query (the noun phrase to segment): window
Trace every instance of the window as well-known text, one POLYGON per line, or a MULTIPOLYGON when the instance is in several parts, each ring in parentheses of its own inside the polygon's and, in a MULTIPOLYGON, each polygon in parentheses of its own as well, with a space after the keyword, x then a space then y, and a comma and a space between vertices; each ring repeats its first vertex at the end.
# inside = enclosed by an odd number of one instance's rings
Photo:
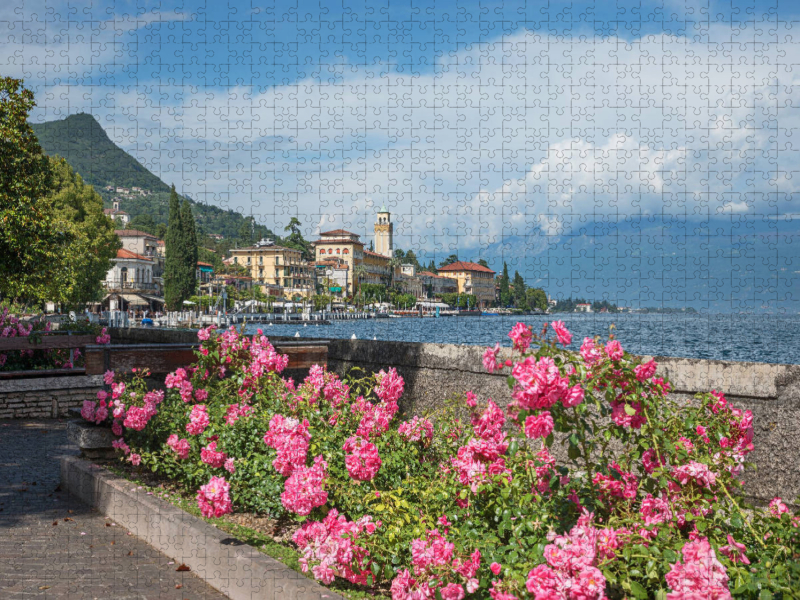
POLYGON ((238 256, 235 256, 234 259, 234 264, 238 264, 239 260, 238 262, 238 256))
POLYGON ((127 267, 122 267, 121 270, 121 280, 122 284, 127 282, 128 271, 127 267))
POLYGON ((333 253, 333 249, 331 248, 329 249, 328 250, 328 254, 332 254, 333 253))
POLYGON ((275 258, 275 262, 276 266, 279 266, 280 264, 280 256, 276 256, 275 258))
POLYGON ((336 250, 337 255, 338 254, 340 254, 340 250, 338 247, 336 250))
POLYGON ((343 250, 343 254, 349 254, 349 249, 344 248, 346 249, 343 250))
POLYGON ((259 259, 259 264, 262 265, 263 265, 263 256, 260 256, 259 259))

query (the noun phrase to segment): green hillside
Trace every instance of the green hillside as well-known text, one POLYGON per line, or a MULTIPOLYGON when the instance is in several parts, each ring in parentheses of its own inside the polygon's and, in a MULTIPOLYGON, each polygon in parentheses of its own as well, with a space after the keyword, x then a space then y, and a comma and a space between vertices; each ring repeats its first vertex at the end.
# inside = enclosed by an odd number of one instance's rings
MULTIPOLYGON (((64 157, 74 170, 79 173, 86 183, 93 185, 103 198, 107 208, 111 208, 111 200, 116 194, 104 190, 106 186, 130 188, 137 187, 152 192, 146 196, 136 196, 122 200, 120 208, 130 214, 132 218, 141 215, 150 215, 156 223, 167 223, 169 186, 148 170, 132 156, 114 144, 95 118, 91 114, 79 113, 62 120, 31 124, 45 153, 64 157)), ((237 237, 246 219, 239 213, 189 199, 200 232, 210 234, 220 234, 229 239, 237 237)), ((264 226, 256 225, 255 230, 256 239, 270 235, 271 231, 264 226)))

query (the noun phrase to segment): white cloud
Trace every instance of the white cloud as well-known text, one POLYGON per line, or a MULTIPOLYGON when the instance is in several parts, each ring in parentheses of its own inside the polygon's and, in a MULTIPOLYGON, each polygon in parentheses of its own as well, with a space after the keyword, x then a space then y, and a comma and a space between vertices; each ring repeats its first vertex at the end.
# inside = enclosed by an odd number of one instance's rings
MULTIPOLYGON (((191 196, 248 211, 252 202, 269 223, 299 213, 309 232, 338 224, 365 233, 370 230, 375 206, 386 202, 394 214, 401 246, 451 247, 454 242, 484 245, 537 229, 553 234, 569 232, 584 219, 659 213, 682 215, 791 212, 797 187, 797 150, 791 139, 800 122, 793 100, 797 77, 793 70, 795 49, 761 29, 735 33, 736 39, 749 39, 749 45, 733 43, 730 27, 711 25, 700 35, 653 35, 632 41, 609 37, 568 39, 527 32, 440 56, 432 72, 416 75, 402 74, 387 64, 317 66, 317 72, 298 82, 265 89, 241 85, 213 89, 171 84, 167 92, 149 84, 129 88, 80 85, 78 78, 45 87, 46 115, 85 110, 97 115, 111 136, 165 180, 178 182, 191 196)), ((44 59, 67 48, 58 40, 37 49, 11 44, 2 51, 0 63, 12 64, 21 55, 29 66, 34 59, 52 81, 44 59)), ((88 42, 68 49, 92 58, 69 67, 77 74, 109 59, 114 37, 103 47, 88 42)), ((110 26, 97 35, 110 35, 110 26)))

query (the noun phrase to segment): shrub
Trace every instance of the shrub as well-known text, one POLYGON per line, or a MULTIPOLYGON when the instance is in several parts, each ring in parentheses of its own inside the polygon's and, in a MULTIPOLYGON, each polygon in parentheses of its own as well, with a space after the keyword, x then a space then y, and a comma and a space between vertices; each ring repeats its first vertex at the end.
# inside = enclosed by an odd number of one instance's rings
POLYGON ((302 552, 302 568, 326 584, 339 577, 359 585, 390 584, 392 598, 590 599, 595 598, 736 598, 796 597, 800 570, 800 521, 779 498, 766 509, 746 507, 740 498, 746 457, 753 449, 753 414, 731 406, 720 392, 699 395, 691 405, 680 405, 668 398, 670 383, 656 376, 656 364, 628 355, 617 340, 584 339, 578 354, 565 351, 572 338, 561 322, 552 324, 558 341, 535 335, 526 325, 517 325, 510 333, 518 358, 500 363, 497 348, 485 350, 485 368, 507 373, 512 399, 505 409, 490 399, 480 400, 471 392, 431 414, 401 422, 396 416, 404 382, 394 369, 359 378, 342 379, 318 366, 301 383, 280 377, 286 363, 260 331, 252 340, 231 329, 218 335, 212 328, 201 331, 197 362, 166 377, 166 394, 146 389, 143 372, 113 381, 111 402, 114 429, 126 436, 117 443, 127 460, 164 474, 197 491, 202 514, 218 516, 232 510, 251 511, 297 522, 294 542, 302 552))

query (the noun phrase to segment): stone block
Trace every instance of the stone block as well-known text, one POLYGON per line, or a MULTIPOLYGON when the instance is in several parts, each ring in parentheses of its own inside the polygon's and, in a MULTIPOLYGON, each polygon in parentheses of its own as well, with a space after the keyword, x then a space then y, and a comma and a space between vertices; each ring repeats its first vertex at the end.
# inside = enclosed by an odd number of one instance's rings
POLYGON ((70 421, 67 428, 67 433, 70 440, 83 450, 103 450, 112 448, 112 443, 116 438, 109 427, 103 427, 91 424, 79 419, 75 419, 70 421))

